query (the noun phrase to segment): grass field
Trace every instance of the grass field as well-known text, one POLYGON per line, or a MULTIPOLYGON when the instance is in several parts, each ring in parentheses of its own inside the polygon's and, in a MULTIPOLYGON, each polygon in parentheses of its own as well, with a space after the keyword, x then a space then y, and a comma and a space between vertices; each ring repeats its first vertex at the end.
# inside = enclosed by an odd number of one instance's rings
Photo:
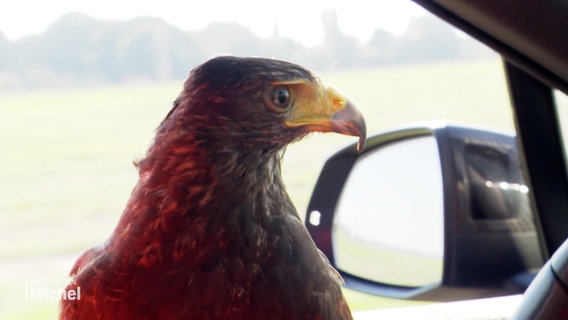
MULTIPOLYGON (((132 161, 142 157, 153 135, 153 131, 167 112, 181 88, 181 82, 132 84, 63 90, 0 93, 0 240, 0 319, 39 319, 56 317, 58 303, 49 298, 30 297, 29 289, 40 279, 52 279, 50 285, 65 278, 74 260, 82 251, 105 240, 113 229, 137 177, 132 161)), ((500 61, 452 62, 426 65, 398 66, 326 73, 322 76, 359 104, 366 117, 370 134, 418 121, 445 119, 510 131, 513 127, 500 61)), ((323 162, 333 151, 357 139, 336 135, 317 134, 290 147, 284 159, 283 171, 289 192, 299 211, 304 213, 313 186, 323 162)), ((345 290, 353 310, 397 306, 407 302, 376 298, 345 290)))
POLYGON ((349 270, 351 274, 356 275, 372 280, 385 283, 391 283, 403 286, 420 286, 429 285, 441 281, 443 264, 441 256, 437 256, 421 254, 414 252, 409 252, 390 246, 371 241, 355 234, 352 234, 343 228, 335 227, 333 241, 337 251, 334 251, 334 258, 338 266, 345 270, 349 270))

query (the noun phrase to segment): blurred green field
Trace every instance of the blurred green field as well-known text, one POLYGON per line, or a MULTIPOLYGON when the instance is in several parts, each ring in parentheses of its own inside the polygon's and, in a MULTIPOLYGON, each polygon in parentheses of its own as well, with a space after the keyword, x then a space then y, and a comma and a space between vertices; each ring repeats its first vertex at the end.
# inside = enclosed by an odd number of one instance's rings
POLYGON ((333 244, 338 251, 334 251, 334 258, 338 266, 344 270, 348 270, 353 275, 358 275, 367 279, 385 283, 390 283, 402 286, 420 286, 433 284, 442 280, 443 266, 442 257, 405 251, 394 247, 371 241, 350 232, 344 228, 337 226, 334 230, 333 244))
MULTIPOLYGON (((114 227, 138 177, 131 162, 142 157, 152 138, 154 130, 168 111, 183 83, 179 82, 128 84, 77 89, 0 93, 0 223, 0 319, 39 319, 56 318, 57 302, 50 299, 29 298, 29 279, 64 279, 77 255, 86 249, 104 241, 114 227)), ((399 66, 331 72, 321 75, 358 103, 366 117, 370 134, 418 121, 446 119, 510 132, 513 128, 500 61, 496 58, 488 61, 450 62, 425 65, 399 66)), ((290 147, 285 156, 283 170, 288 190, 299 211, 304 212, 319 171, 326 158, 341 146, 354 142, 356 138, 327 134, 315 134, 309 138, 290 147)), ((399 306, 408 302, 376 298, 345 290, 353 310, 399 306)))

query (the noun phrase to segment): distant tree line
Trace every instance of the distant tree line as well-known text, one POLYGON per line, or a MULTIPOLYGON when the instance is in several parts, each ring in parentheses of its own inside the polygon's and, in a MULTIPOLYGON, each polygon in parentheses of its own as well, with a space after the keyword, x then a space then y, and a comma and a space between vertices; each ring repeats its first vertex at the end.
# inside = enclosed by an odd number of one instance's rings
POLYGON ((185 32, 157 18, 140 18, 128 21, 102 21, 77 13, 65 15, 48 27, 43 33, 9 42, 0 31, 0 90, 54 86, 67 86, 119 82, 130 80, 153 80, 185 78, 191 68, 213 55, 223 53, 276 57, 296 62, 318 70, 422 62, 441 60, 475 58, 489 54, 469 38, 457 34, 445 24, 430 17, 414 18, 404 34, 397 36, 378 28, 366 44, 341 32, 334 12, 326 12, 323 20, 325 35, 323 43, 317 47, 307 48, 298 42, 281 36, 276 29, 271 37, 262 39, 240 25, 216 22, 197 32, 185 32))

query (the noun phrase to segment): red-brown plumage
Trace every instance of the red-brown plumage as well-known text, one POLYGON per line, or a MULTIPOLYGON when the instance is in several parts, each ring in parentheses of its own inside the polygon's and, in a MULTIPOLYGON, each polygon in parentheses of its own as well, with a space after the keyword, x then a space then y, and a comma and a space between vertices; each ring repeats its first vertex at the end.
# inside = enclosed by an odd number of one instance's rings
MULTIPOLYGON (((139 180, 116 228, 105 244, 89 250, 78 259, 71 272, 73 281, 66 290, 81 288, 81 300, 62 300, 61 319, 348 319, 352 316, 340 290, 340 278, 312 242, 286 192, 280 174, 280 159, 286 145, 305 136, 310 131, 310 124, 287 124, 305 104, 319 103, 315 94, 302 95, 310 90, 319 90, 324 86, 318 78, 299 66, 276 60, 253 58, 218 57, 193 70, 173 108, 158 129, 155 139, 146 156, 139 164, 139 180), (288 83, 292 99, 285 110, 266 107, 268 90, 283 82, 288 83)), ((341 119, 345 124, 359 128, 357 134, 364 135, 362 120, 341 119)))

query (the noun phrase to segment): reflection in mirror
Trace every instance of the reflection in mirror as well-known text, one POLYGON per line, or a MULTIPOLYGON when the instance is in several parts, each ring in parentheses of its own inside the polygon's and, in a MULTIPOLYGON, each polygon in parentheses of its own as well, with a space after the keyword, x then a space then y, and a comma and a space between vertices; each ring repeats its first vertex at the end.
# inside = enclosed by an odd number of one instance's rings
POLYGON ((469 192, 471 197, 471 214, 474 219, 485 220, 506 219, 513 218, 522 213, 526 215, 530 215, 530 207, 528 195, 528 187, 520 182, 520 178, 519 173, 511 161, 509 153, 493 148, 487 146, 465 145, 464 151, 464 157, 470 188, 469 192))
POLYGON ((394 143, 375 150, 357 160, 342 191, 337 207, 333 224, 333 243, 335 264, 339 269, 355 276, 377 282, 416 287, 440 282, 442 277, 443 251, 443 189, 441 167, 437 144, 434 137, 419 137, 394 143))

